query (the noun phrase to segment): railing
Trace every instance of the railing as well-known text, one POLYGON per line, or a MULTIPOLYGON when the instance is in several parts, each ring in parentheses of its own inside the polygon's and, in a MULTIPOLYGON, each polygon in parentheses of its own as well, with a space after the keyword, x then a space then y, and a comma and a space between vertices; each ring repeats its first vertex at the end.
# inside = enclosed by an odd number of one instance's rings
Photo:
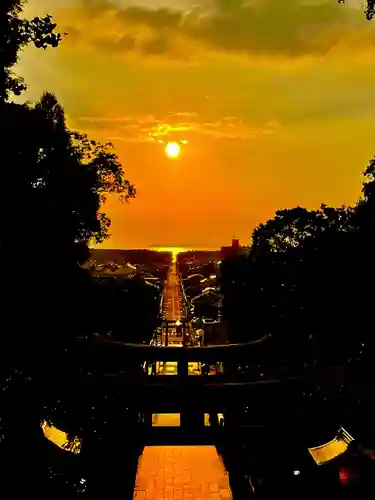
POLYGON ((164 290, 161 295, 160 303, 160 307, 159 310, 161 320, 163 320, 164 316, 164 310, 163 312, 164 304, 164 290))
POLYGON ((189 310, 190 308, 190 303, 186 295, 186 294, 183 282, 180 275, 179 276, 179 280, 183 298, 184 304, 184 315, 185 319, 187 319, 189 310))
POLYGON ((244 359, 248 362, 256 349, 270 348, 268 342, 271 337, 267 335, 258 340, 241 344, 203 347, 159 347, 129 344, 104 340, 86 341, 83 346, 83 357, 88 365, 82 372, 91 375, 84 375, 85 383, 95 386, 98 391, 113 391, 128 404, 146 412, 158 413, 179 412, 186 409, 194 400, 194 409, 199 412, 222 412, 227 406, 235 405, 245 401, 277 401, 279 397, 292 399, 302 392, 299 378, 288 377, 263 380, 251 380, 245 375, 240 375, 237 371, 209 376, 189 376, 188 369, 188 362, 204 362, 208 364, 219 362, 236 365, 244 359), (175 361, 178 366, 178 375, 148 375, 147 365, 158 361, 175 361))

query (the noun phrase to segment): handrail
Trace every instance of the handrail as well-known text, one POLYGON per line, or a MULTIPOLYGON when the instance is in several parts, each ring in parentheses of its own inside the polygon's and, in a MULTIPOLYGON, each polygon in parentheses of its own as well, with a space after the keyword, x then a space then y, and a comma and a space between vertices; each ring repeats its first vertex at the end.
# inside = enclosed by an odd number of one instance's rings
POLYGON ((355 439, 341 427, 338 433, 333 439, 326 443, 313 447, 307 448, 310 454, 316 463, 317 465, 321 465, 332 460, 345 453, 348 449, 349 445, 355 439), (341 434, 345 434, 345 437, 340 435, 341 434))
POLYGON ((159 308, 159 312, 161 320, 163 320, 164 316, 164 310, 163 312, 164 304, 164 289, 163 292, 161 294, 160 304, 159 308))
POLYGON ((182 293, 184 301, 184 314, 186 319, 188 315, 187 312, 189 308, 190 310, 190 302, 187 297, 186 294, 184 284, 179 273, 179 280, 182 293))

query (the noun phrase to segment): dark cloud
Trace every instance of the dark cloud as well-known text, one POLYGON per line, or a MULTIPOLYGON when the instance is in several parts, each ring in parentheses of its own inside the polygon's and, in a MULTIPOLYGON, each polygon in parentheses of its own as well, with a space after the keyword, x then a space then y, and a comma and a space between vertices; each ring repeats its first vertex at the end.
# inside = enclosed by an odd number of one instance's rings
POLYGON ((69 36, 71 41, 75 41, 74 42, 79 40, 82 34, 82 32, 78 29, 73 26, 69 25, 63 25, 60 30, 61 32, 68 33, 69 36))
POLYGON ((129 34, 124 34, 117 43, 117 46, 118 50, 125 51, 130 51, 135 50, 136 46, 136 38, 133 36, 129 34))
POLYGON ((342 32, 337 31, 334 38, 325 36, 330 27, 342 24, 344 32, 350 9, 342 9, 341 6, 329 0, 318 5, 309 5, 296 0, 263 0, 256 6, 246 5, 243 1, 216 0, 217 13, 204 22, 194 28, 194 36, 220 49, 253 52, 269 52, 284 53, 290 55, 299 55, 305 53, 325 52, 340 39, 342 32))
MULTIPOLYGON (((106 0, 96 0, 93 6, 86 0, 86 10, 98 15, 105 10, 115 11, 115 18, 124 28, 123 38, 109 43, 107 38, 102 40, 102 48, 123 51, 139 49, 142 53, 173 55, 172 36, 178 34, 200 42, 217 50, 253 53, 270 53, 294 56, 305 54, 324 54, 364 21, 361 12, 341 6, 334 0, 324 0, 320 3, 308 3, 304 0, 259 0, 254 6, 242 0, 214 0, 188 12, 174 11, 163 8, 154 10, 140 7, 127 7, 122 9, 106 0), (137 43, 135 38, 126 34, 129 30, 145 27, 153 33, 149 40, 137 43)), ((100 45, 100 40, 96 39, 96 44, 100 45)))
POLYGON ((141 45, 141 49, 143 53, 151 55, 161 55, 170 53, 170 44, 167 37, 161 36, 157 36, 152 39, 147 41, 141 45))
POLYGON ((117 16, 126 23, 130 22, 134 23, 143 24, 155 29, 178 29, 182 19, 183 13, 166 9, 160 9, 154 10, 136 7, 130 7, 124 10, 119 10, 117 16))
POLYGON ((77 4, 81 9, 82 7, 90 18, 99 16, 106 10, 113 8, 113 3, 109 0, 78 0, 77 4))
POLYGON ((125 34, 118 38, 100 37, 96 37, 92 38, 91 43, 98 49, 105 52, 119 52, 124 53, 134 51, 136 47, 137 42, 135 37, 129 34, 125 34))
POLYGON ((236 11, 244 7, 245 5, 245 1, 243 0, 216 0, 215 5, 218 10, 224 12, 236 11))

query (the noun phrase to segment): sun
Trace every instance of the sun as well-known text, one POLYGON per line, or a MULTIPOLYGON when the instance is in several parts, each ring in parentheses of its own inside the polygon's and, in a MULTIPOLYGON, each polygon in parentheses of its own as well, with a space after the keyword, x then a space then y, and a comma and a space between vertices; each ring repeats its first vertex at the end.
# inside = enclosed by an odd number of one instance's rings
POLYGON ((179 157, 181 153, 181 149, 180 145, 176 142, 168 142, 165 148, 166 155, 170 158, 177 158, 179 157))

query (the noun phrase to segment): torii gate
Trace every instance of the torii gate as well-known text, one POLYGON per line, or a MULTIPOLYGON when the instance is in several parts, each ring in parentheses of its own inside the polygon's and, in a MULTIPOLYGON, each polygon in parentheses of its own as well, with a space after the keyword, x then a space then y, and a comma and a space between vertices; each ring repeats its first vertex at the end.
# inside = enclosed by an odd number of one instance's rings
POLYGON ((181 331, 181 335, 183 339, 186 333, 186 328, 189 322, 185 319, 177 320, 170 320, 164 319, 162 323, 163 328, 165 328, 165 346, 168 346, 169 336, 169 330, 172 328, 179 328, 181 331))

